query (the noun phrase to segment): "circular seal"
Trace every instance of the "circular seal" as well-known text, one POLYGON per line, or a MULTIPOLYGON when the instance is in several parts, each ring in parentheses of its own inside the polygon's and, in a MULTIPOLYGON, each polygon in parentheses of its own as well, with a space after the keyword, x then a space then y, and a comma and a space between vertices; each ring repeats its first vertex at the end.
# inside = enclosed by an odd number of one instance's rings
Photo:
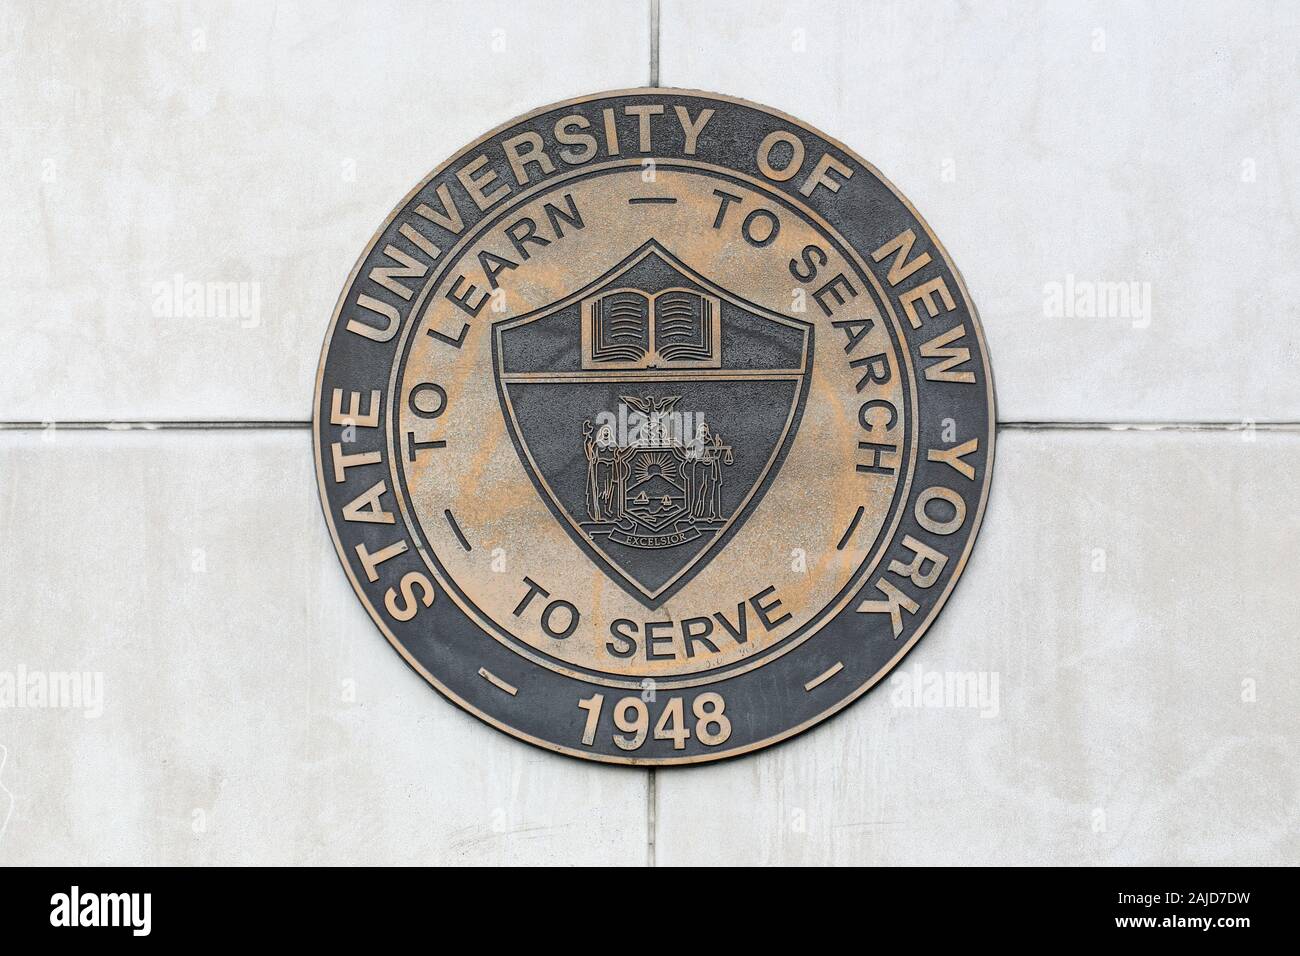
POLYGON ((314 406, 315 455, 324 512, 348 578, 381 631, 412 667, 453 702, 518 738, 577 757, 634 764, 692 763, 745 753, 789 737, 844 708, 882 678, 929 627, 967 561, 988 495, 995 429, 992 380, 977 313, 949 256, 909 203, 872 167, 837 141, 775 111, 724 96, 686 90, 638 89, 589 96, 542 108, 494 130, 443 164, 401 202, 366 248, 343 289, 323 348, 314 406))

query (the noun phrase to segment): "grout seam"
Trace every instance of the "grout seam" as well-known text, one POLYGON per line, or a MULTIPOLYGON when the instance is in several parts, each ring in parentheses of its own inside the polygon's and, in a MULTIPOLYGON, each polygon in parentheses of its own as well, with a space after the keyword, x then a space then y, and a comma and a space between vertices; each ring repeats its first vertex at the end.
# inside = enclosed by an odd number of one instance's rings
MULTIPOLYGON (((1230 421, 1147 422, 1137 421, 1000 421, 997 425, 998 431, 1060 431, 1237 432, 1253 430, 1276 431, 1300 431, 1300 420, 1264 420, 1242 419, 1230 421)), ((64 430, 149 431, 295 429, 311 428, 311 420, 259 420, 237 421, 199 420, 146 421, 142 420, 119 421, 103 420, 61 421, 52 419, 47 421, 0 421, 0 431, 21 431, 64 430)))
POLYGON ((650 51, 649 74, 649 86, 653 88, 659 87, 660 32, 660 0, 650 0, 649 5, 650 27, 650 51))
POLYGON ((309 428, 312 424, 310 420, 272 420, 226 421, 193 420, 185 421, 146 421, 142 420, 120 421, 101 420, 65 421, 51 419, 43 422, 27 421, 10 421, 0 422, 0 431, 83 430, 130 431, 203 430, 270 429, 286 429, 309 428))
POLYGON ((657 866, 656 851, 657 807, 657 783, 656 770, 653 766, 648 771, 647 798, 647 866, 653 868, 657 866))
POLYGON ((1023 431, 1051 430, 1060 431, 1077 431, 1210 432, 1238 432, 1254 430, 1285 431, 1300 431, 1300 421, 1276 420, 1257 420, 1248 418, 1231 421, 1199 421, 1179 422, 1173 421, 1129 422, 1077 421, 1000 421, 997 425, 998 430, 1023 431))

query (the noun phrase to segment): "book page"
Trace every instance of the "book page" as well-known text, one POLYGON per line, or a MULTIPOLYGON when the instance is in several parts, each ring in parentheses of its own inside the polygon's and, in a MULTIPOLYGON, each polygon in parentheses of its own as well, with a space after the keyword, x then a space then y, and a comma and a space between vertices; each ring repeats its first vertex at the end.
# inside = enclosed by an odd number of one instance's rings
POLYGON ((633 290, 618 290, 602 296, 593 306, 592 359, 602 362, 638 362, 650 349, 650 301, 643 293, 633 290))
POLYGON ((713 357, 714 345, 711 300, 693 291, 682 289, 668 289, 658 294, 654 303, 655 346, 659 355, 668 362, 690 360, 705 361, 713 357))

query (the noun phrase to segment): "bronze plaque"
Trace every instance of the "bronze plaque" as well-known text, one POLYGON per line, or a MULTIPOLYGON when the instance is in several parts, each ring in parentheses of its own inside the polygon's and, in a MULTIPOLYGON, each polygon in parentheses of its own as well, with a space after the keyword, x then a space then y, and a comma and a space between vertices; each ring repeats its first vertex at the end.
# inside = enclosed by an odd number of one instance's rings
POLYGON ((748 752, 801 732, 860 697, 912 647, 944 604, 968 558, 989 491, 995 427, 992 381, 982 331, 963 282, 930 228, 882 175, 838 141, 770 108, 687 89, 639 89, 594 95, 546 107, 497 128, 444 163, 401 202, 366 248, 343 289, 323 348, 314 406, 315 454, 324 512, 344 567, 359 597, 392 646, 443 695, 496 727, 531 743, 590 760, 657 765, 706 761, 748 752))

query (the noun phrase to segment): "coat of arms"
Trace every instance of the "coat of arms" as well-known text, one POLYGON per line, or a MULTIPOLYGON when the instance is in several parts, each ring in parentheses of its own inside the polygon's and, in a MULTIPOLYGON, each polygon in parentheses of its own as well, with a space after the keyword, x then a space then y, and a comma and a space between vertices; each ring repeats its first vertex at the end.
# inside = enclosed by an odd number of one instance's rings
POLYGON ((605 423, 597 433, 590 419, 583 424, 584 448, 588 463, 586 500, 589 533, 609 535, 612 541, 637 548, 661 548, 677 546, 699 538, 701 529, 716 532, 724 522, 722 498, 723 465, 734 464, 733 450, 702 421, 696 434, 687 440, 668 424, 673 407, 682 396, 662 398, 622 396, 623 405, 636 409, 645 425, 628 444, 619 444, 614 425, 605 423))
POLYGON ((741 523, 770 481, 784 445, 793 437, 805 396, 812 327, 739 299, 717 283, 693 271, 652 239, 592 283, 550 306, 495 325, 494 356, 499 393, 511 434, 540 493, 596 563, 650 607, 658 605, 706 561, 710 552, 741 523))

